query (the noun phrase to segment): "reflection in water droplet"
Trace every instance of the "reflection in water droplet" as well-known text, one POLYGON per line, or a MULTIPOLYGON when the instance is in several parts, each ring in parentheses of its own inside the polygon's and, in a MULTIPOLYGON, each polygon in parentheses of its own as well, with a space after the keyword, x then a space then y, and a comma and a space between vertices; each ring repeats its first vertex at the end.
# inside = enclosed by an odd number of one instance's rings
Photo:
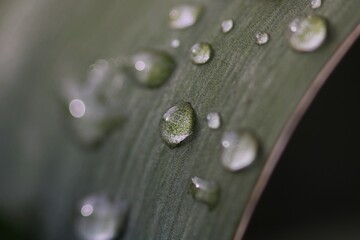
POLYGON ((86 109, 86 107, 83 101, 79 99, 74 99, 70 102, 69 106, 69 110, 72 116, 76 118, 80 118, 84 116, 86 109))
POLYGON ((316 9, 320 8, 322 4, 322 0, 311 0, 311 7, 312 9, 316 9))
POLYGON ((220 127, 221 123, 221 119, 219 113, 215 112, 211 112, 207 114, 207 123, 209 128, 214 129, 218 129, 220 127))
POLYGON ((143 71, 145 69, 146 65, 144 62, 145 61, 138 60, 140 61, 135 62, 135 69, 138 71, 143 71))
POLYGON ((196 119, 195 112, 190 103, 184 102, 180 102, 175 105, 167 110, 164 114, 160 122, 160 134, 163 140, 169 147, 174 148, 187 139, 193 134, 195 127, 196 119))
POLYGON ((289 45, 294 49, 298 51, 305 52, 310 52, 314 51, 320 47, 324 42, 326 38, 327 34, 327 26, 326 21, 323 17, 317 16, 308 16, 306 17, 300 17, 296 18, 289 24, 288 39, 289 45))
POLYGON ((220 190, 218 186, 215 182, 211 181, 207 181, 202 179, 198 177, 194 177, 190 180, 192 181, 191 186, 191 192, 194 199, 198 201, 202 202, 206 204, 211 208, 213 208, 216 206, 219 196, 220 190))
POLYGON ((125 224, 127 215, 128 207, 126 203, 122 201, 111 201, 106 194, 96 194, 85 198, 81 204, 80 209, 80 213, 76 220, 76 229, 78 234, 82 239, 89 240, 108 240, 113 239, 119 235, 123 229, 125 224))
POLYGON ((85 217, 86 217, 90 216, 93 212, 93 206, 90 204, 86 204, 82 206, 81 209, 81 215, 85 217))
POLYGON ((258 32, 256 35, 256 42, 258 45, 262 45, 266 44, 269 40, 269 36, 268 33, 262 32, 258 32))
POLYGON ((224 167, 231 171, 237 171, 242 169, 248 166, 253 163, 257 156, 258 150, 258 142, 252 134, 248 132, 241 132, 232 131, 226 132, 223 136, 222 141, 223 151, 221 160, 224 167))
POLYGON ((210 60, 212 53, 212 49, 210 44, 206 43, 197 43, 191 47, 190 52, 190 57, 194 64, 204 64, 210 60))
POLYGON ((125 65, 125 70, 129 77, 135 81, 145 86, 150 87, 157 87, 165 83, 168 78, 170 77, 176 66, 175 62, 171 56, 166 53, 161 51, 151 50, 146 50, 136 53, 130 57, 130 61, 125 65))
POLYGON ((227 33, 231 31, 232 30, 234 25, 234 21, 231 19, 227 20, 226 20, 221 23, 221 28, 223 33, 227 33))
POLYGON ((202 7, 199 5, 180 5, 176 6, 170 11, 169 16, 169 26, 174 29, 184 29, 192 26, 196 23, 202 12, 202 7))
POLYGON ((174 48, 178 48, 179 47, 181 43, 179 39, 173 39, 171 42, 171 46, 174 48))

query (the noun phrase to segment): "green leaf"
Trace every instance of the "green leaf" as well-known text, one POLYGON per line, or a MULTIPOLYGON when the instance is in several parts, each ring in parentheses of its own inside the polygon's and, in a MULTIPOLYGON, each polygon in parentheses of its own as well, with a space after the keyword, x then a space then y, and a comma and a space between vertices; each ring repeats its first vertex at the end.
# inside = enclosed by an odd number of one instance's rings
POLYGON ((176 1, 137 0, 83 1, 60 1, 31 0, 27 1, 3 1, 0 5, 0 90, 1 102, 0 153, 0 213, 16 217, 19 228, 30 227, 42 239, 75 239, 73 219, 78 202, 90 192, 107 191, 129 202, 131 206, 124 239, 224 239, 241 238, 257 201, 279 156, 297 123, 330 72, 359 35, 360 29, 359 0, 324 1, 323 6, 315 11, 310 8, 310 1, 253 0, 195 1, 204 5, 204 11, 196 26, 179 31, 168 28, 167 18, 169 11, 176 1), (125 123, 111 134, 98 149, 85 149, 75 140, 65 112, 59 100, 60 87, 69 73, 85 77, 89 66, 97 60, 126 56, 146 47, 168 52, 177 61, 177 68, 165 85, 152 89, 136 87, 120 96, 126 101, 128 112, 125 123), (220 163, 221 150, 220 139, 226 130, 248 129, 255 133, 261 145, 261 154, 253 165, 236 173, 228 172, 220 163), (329 36, 324 45, 313 53, 298 53, 289 48, 285 34, 288 23, 295 17, 316 13, 328 19, 329 36), (197 126, 193 139, 177 148, 171 149, 162 142, 159 131, 159 122, 164 112, 179 101, 189 102, 196 112, 197 126), (193 176, 214 181, 221 187, 221 194, 216 207, 210 211, 207 205, 194 201, 188 190, 193 176), (189 48, 198 42, 210 43, 214 52, 211 62, 196 67, 189 57, 189 48), (221 113, 222 125, 219 130, 207 129, 206 114, 213 111, 221 113), (270 33, 270 41, 261 47, 255 43, 255 36, 258 31, 270 33), (235 20, 234 28, 226 35, 221 32, 220 23, 230 18, 235 20), (180 48, 173 49, 169 43, 175 37, 181 41, 180 48))

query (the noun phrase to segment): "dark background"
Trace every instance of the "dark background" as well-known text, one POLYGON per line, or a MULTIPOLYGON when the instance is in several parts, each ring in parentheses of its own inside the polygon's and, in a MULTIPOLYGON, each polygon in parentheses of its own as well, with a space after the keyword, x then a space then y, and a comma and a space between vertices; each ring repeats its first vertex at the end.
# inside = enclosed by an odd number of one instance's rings
POLYGON ((360 41, 358 40, 333 73, 318 95, 293 135, 259 203, 244 240, 267 239, 337 239, 341 240, 350 239, 360 239, 360 159, 359 155, 360 145, 359 111, 360 77, 360 41))

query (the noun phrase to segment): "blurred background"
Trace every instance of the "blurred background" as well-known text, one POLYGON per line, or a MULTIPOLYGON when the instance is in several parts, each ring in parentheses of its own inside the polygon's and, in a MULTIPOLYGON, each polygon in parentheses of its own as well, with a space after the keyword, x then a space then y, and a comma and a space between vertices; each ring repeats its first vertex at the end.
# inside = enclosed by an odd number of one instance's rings
MULTIPOLYGON (((52 212, 61 219, 67 219, 65 208, 72 205, 75 199, 84 194, 75 191, 72 185, 92 185, 86 182, 89 176, 76 176, 79 169, 87 168, 92 169, 97 156, 89 154, 87 161, 72 161, 80 154, 74 150, 73 143, 66 140, 66 133, 39 131, 43 127, 51 128, 52 124, 59 124, 59 114, 56 109, 58 105, 57 101, 44 102, 43 99, 52 99, 53 89, 46 79, 54 69, 47 69, 46 61, 56 57, 47 55, 46 49, 54 48, 62 54, 61 46, 68 44, 66 40, 67 36, 59 36, 55 33, 68 26, 65 24, 81 14, 81 6, 73 11, 70 7, 57 11, 53 11, 59 6, 50 0, 43 9, 38 8, 37 3, 44 2, 35 0, 28 4, 21 1, 8 5, 18 10, 18 15, 8 16, 12 9, 0 8, 0 32, 9 32, 10 35, 0 35, 0 46, 11 46, 11 48, 0 47, 0 146, 0 239, 40 239, 43 235, 54 236, 63 230, 58 228, 59 224, 71 230, 73 222, 59 222, 46 212, 52 212), (63 208, 51 209, 51 204, 44 209, 39 206, 43 203, 61 201, 63 208), (51 18, 43 10, 47 8, 60 15, 53 16, 54 23, 50 24, 41 20, 51 18), (17 79, 20 74, 30 76, 31 81, 25 81, 21 85, 8 79, 17 79), (33 114, 32 109, 43 109, 41 114, 33 114), (70 198, 56 199, 67 192, 70 198), (63 159, 58 158, 60 151, 66 151, 63 159), (22 28, 24 21, 34 28, 22 28), (42 75, 30 75, 41 72, 39 69, 46 69, 42 75), (29 119, 15 119, 19 116, 30 116, 29 119), (14 119, 18 120, 16 126, 9 124, 14 119), (10 27, 16 26, 17 31, 13 33, 10 27), (67 12, 68 16, 60 16, 62 12, 67 12), (42 151, 44 143, 49 149, 42 151), (1 22, 6 18, 11 24, 1 22), (65 174, 68 178, 60 176, 67 171, 71 171, 65 174), (57 149, 58 144, 62 146, 64 150, 57 149), (50 190, 45 192, 37 186, 50 190), (26 100, 32 98, 31 104, 26 100), (53 161, 44 162, 47 158, 53 161), (46 119, 41 115, 46 113, 46 119), (47 34, 41 35, 42 30, 47 34), (21 69, 21 73, 16 70, 21 69)), ((358 112, 359 108, 360 76, 359 66, 360 58, 360 43, 358 40, 333 73, 302 120, 290 141, 257 207, 244 240, 300 239, 355 240, 360 239, 360 159, 358 154, 360 130, 358 112)), ((110 56, 111 50, 105 43, 113 41, 112 36, 100 35, 92 38, 92 44, 104 39, 104 52, 110 56)), ((108 11, 100 2, 87 7, 108 11)), ((99 56, 99 51, 94 49, 90 55, 99 56)), ((83 39, 79 39, 76 45, 81 47, 83 39)), ((121 16, 124 22, 132 16, 121 16)), ((98 24, 94 18, 89 26, 98 24)), ((84 23, 80 19, 78 29, 84 23)))
POLYGON ((358 112, 360 101, 360 73, 359 69, 360 55, 360 41, 358 40, 332 74, 305 115, 292 137, 275 170, 258 205, 244 240, 267 239, 292 239, 301 240, 305 239, 350 240, 360 239, 360 162, 359 151, 360 121, 358 112))

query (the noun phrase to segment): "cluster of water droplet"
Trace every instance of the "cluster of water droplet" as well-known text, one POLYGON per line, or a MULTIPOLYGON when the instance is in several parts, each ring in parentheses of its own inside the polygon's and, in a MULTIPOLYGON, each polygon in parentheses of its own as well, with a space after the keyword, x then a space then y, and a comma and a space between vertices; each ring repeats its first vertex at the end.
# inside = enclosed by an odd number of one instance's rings
POLYGON ((125 119, 128 106, 127 99, 123 97, 125 92, 132 90, 132 86, 129 81, 145 87, 152 88, 161 86, 169 79, 176 67, 176 63, 170 55, 165 52, 156 50, 144 50, 135 53, 127 58, 123 58, 107 60, 102 59, 95 62, 89 69, 84 81, 78 80, 64 81, 64 86, 63 96, 68 107, 69 114, 72 118, 70 122, 78 139, 85 144, 91 146, 99 145, 114 128, 120 126, 125 119))
MULTIPOLYGON (((229 131, 224 134, 221 143, 223 149, 221 159, 222 165, 228 170, 234 172, 241 170, 249 166, 256 160, 259 149, 259 144, 257 138, 249 131, 244 130, 240 131, 229 131)), ((290 46, 297 51, 308 52, 314 51, 322 45, 326 37, 327 28, 325 19, 319 16, 309 16, 301 18, 295 18, 289 25, 288 41, 290 46)), ((195 115, 194 111, 189 103, 180 103, 175 105, 166 111, 160 123, 160 131, 164 142, 173 148, 177 146, 186 139, 194 132, 195 120, 195 115)), ((185 29, 195 24, 202 11, 201 6, 181 5, 172 9, 169 14, 170 18, 169 25, 174 29, 185 29)), ((219 188, 215 182, 204 180, 198 177, 192 177, 192 182, 191 191, 194 199, 207 204, 211 207, 215 206, 218 200, 219 188)), ((194 64, 201 65, 209 62, 213 54, 212 46, 208 43, 200 42, 193 45, 190 49, 190 59, 194 64)), ((219 113, 215 112, 209 112, 206 118, 209 129, 218 129, 221 124, 221 119, 219 113)), ((270 39, 270 35, 266 32, 258 32, 254 35, 256 44, 261 45, 267 44, 270 39)), ((232 30, 234 26, 234 22, 231 18, 223 21, 220 26, 222 33, 226 34, 232 30)), ((322 6, 321 0, 311 0, 311 8, 316 9, 322 6)), ((175 48, 179 46, 180 42, 177 38, 171 41, 171 46, 175 48)))
MULTIPOLYGON (((150 49, 146 49, 135 53, 128 57, 109 60, 99 60, 91 66, 84 81, 74 83, 66 90, 65 98, 75 131, 81 140, 90 145, 98 143, 115 127, 120 125, 126 114, 118 109, 126 109, 126 100, 120 98, 122 91, 128 91, 131 87, 126 83, 130 81, 144 87, 153 89, 162 85, 171 77, 176 67, 176 63, 173 57, 165 51, 150 49)), ((116 236, 126 220, 127 206, 123 201, 113 202, 105 194, 96 194, 87 198, 82 202, 77 223, 78 234, 85 239, 101 240, 112 239, 116 236)), ((244 130, 240 131, 232 130, 224 133, 221 140, 222 152, 220 160, 225 169, 234 172, 239 171, 251 165, 257 159, 259 148, 259 142, 252 132, 244 130)), ((160 135, 164 142, 171 148, 177 147, 191 139, 196 129, 196 115, 195 111, 190 103, 181 101, 166 110, 160 121, 160 135)), ((319 48, 325 40, 327 35, 327 28, 326 21, 322 16, 296 17, 288 26, 287 38, 291 48, 303 52, 311 52, 319 48)), ((183 30, 195 25, 200 18, 204 9, 201 5, 191 4, 181 4, 171 9, 169 13, 169 27, 174 30, 183 30)), ((206 204, 211 208, 215 207, 219 199, 220 187, 216 182, 194 177, 191 180, 191 192, 194 199, 206 204)), ((190 60, 197 65, 207 64, 213 55, 213 49, 210 43, 203 42, 197 42, 190 49, 190 60)), ((206 115, 207 126, 214 130, 221 128, 221 118, 219 112, 211 112, 206 115)), ((262 46, 270 41, 270 35, 266 32, 256 32, 255 37, 255 43, 262 46)), ((220 27, 222 33, 227 34, 234 28, 234 20, 228 19, 221 22, 220 27)), ((171 48, 179 48, 182 44, 177 37, 170 41, 171 48)), ((311 0, 311 9, 321 8, 322 0, 311 0)))

